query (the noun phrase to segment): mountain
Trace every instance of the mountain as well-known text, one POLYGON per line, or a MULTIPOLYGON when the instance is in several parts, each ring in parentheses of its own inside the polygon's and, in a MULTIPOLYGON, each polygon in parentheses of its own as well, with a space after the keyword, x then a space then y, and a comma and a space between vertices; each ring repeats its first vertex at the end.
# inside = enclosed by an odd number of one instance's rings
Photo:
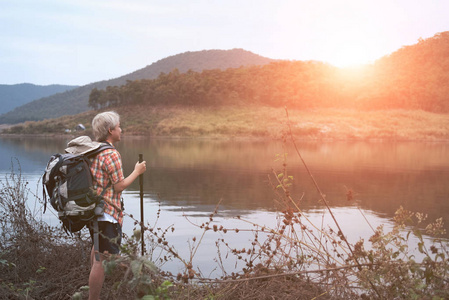
POLYGON ((16 108, 13 110, 0 116, 0 124, 14 124, 30 120, 34 121, 59 117, 65 115, 74 115, 89 110, 88 103, 90 93, 94 88, 102 90, 109 86, 120 86, 125 84, 129 81, 133 81, 143 79, 155 79, 162 73, 168 73, 175 69, 182 73, 189 70, 198 71, 213 69, 224 69, 255 65, 264 65, 274 61, 273 59, 263 57, 248 51, 241 49, 233 49, 231 50, 207 50, 192 52, 187 52, 165 58, 132 73, 114 79, 96 82, 57 94, 36 100, 16 108))
POLYGON ((274 59, 266 58, 242 49, 235 49, 231 50, 206 50, 194 52, 188 52, 168 57, 142 69, 122 77, 132 81, 140 79, 156 79, 162 72, 167 73, 177 68, 179 72, 184 73, 190 70, 197 72, 204 70, 217 69, 224 70, 230 68, 237 68, 243 66, 265 65, 275 61, 274 59))
POLYGON ((89 100, 91 107, 100 108, 136 105, 146 106, 163 105, 213 106, 224 105, 265 105, 307 109, 318 108, 387 109, 422 110, 437 113, 449 113, 449 32, 443 32, 425 40, 420 40, 417 44, 404 47, 372 64, 359 69, 341 69, 325 63, 312 61, 280 61, 261 66, 254 66, 221 70, 217 69, 200 72, 191 72, 181 73, 175 70, 152 80, 131 81, 124 85, 92 93, 89 100))
POLYGON ((78 87, 79 86, 57 85, 52 85, 42 86, 26 83, 20 84, 8 85, 0 84, 0 115, 12 110, 15 108, 35 100, 55 94, 67 91, 78 87))

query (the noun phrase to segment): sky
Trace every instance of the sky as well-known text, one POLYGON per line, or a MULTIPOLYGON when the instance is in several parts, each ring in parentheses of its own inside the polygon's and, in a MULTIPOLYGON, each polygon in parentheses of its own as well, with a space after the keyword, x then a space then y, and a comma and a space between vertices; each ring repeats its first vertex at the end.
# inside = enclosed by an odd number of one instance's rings
POLYGON ((440 32, 449 31, 449 1, 445 0, 259 0, 106 0, 0 0, 0 84, 32 83, 39 85, 61 84, 74 85, 84 85, 94 82, 116 78, 128 74, 167 57, 185 52, 218 49, 225 50, 240 48, 268 58, 292 60, 317 60, 344 67, 370 63, 407 45, 416 44, 420 38, 426 39, 440 32))

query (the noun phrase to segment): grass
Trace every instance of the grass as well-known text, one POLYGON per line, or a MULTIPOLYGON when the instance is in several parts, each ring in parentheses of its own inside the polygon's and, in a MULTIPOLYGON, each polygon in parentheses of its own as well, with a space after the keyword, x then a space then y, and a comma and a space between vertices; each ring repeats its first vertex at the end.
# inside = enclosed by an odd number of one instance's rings
MULTIPOLYGON (((277 139, 281 137, 286 121, 286 109, 261 106, 184 107, 170 107, 166 106, 150 107, 139 106, 115 108, 122 118, 122 127, 126 135, 146 135, 177 138, 264 138, 277 139)), ((296 138, 322 140, 350 140, 443 141, 449 140, 449 115, 432 113, 418 110, 412 111, 403 110, 363 111, 348 109, 322 109, 308 110, 288 109, 288 112, 293 134, 296 138)), ((57 119, 23 123, 3 130, 4 134, 73 134, 73 129, 80 123, 84 124, 90 133, 90 122, 98 111, 90 111, 74 116, 67 116, 57 119), (65 133, 66 128, 72 132, 65 133)))

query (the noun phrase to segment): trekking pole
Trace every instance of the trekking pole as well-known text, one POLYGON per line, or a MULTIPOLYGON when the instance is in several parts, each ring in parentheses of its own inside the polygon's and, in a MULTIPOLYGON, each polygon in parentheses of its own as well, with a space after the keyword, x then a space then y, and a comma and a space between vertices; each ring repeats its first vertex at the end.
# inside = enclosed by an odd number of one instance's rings
MULTIPOLYGON (((143 257, 144 253, 144 214, 143 195, 143 174, 142 174, 140 175, 139 175, 140 195, 140 202, 141 222, 141 254, 143 257)), ((139 154, 139 162, 140 164, 143 160, 143 154, 139 154)))

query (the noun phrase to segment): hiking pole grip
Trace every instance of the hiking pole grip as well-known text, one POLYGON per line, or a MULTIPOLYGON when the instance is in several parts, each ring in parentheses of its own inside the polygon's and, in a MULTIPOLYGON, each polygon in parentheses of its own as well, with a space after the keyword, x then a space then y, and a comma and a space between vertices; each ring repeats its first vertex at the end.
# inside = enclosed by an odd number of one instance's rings
MULTIPOLYGON (((143 195, 143 174, 139 175, 140 197, 140 203, 141 223, 141 255, 143 256, 145 251, 144 250, 144 214, 143 195)), ((143 160, 143 154, 139 154, 139 162, 140 164, 143 160)))

